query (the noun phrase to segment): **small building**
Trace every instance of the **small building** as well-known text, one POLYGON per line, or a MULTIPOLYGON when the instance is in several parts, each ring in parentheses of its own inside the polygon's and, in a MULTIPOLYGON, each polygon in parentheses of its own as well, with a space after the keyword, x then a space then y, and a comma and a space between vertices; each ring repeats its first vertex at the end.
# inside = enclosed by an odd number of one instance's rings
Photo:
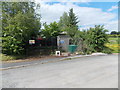
POLYGON ((70 39, 69 35, 66 34, 66 32, 63 32, 57 36, 57 45, 59 50, 66 51, 67 53, 69 44, 70 39))

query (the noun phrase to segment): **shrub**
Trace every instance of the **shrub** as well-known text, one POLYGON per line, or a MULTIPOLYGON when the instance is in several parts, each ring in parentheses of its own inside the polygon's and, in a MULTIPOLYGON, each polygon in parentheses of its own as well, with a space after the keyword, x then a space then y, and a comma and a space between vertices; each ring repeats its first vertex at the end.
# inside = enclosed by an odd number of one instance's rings
POLYGON ((9 55, 15 54, 19 54, 17 55, 22 54, 23 54, 24 49, 23 46, 24 44, 20 41, 16 39, 11 37, 12 36, 7 36, 9 37, 5 37, 3 38, 2 49, 2 53, 5 53, 9 55))
POLYGON ((103 53, 111 54, 113 50, 107 47, 103 47, 105 48, 102 50, 102 54, 103 53))
POLYGON ((108 35, 106 34, 107 30, 102 27, 104 26, 97 25, 96 24, 94 28, 90 28, 89 30, 83 32, 82 38, 83 40, 82 39, 83 46, 82 44, 82 49, 85 54, 90 54, 94 52, 98 52, 111 53, 111 50, 110 49, 105 47, 105 43, 109 42, 108 39, 108 35))

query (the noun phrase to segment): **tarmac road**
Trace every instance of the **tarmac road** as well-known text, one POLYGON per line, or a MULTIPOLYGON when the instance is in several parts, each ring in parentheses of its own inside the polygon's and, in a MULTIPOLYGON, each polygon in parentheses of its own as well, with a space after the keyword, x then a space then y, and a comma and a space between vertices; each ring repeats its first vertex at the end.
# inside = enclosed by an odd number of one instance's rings
POLYGON ((118 88, 118 56, 116 55, 108 55, 104 56, 97 56, 85 57, 74 59, 57 62, 52 63, 40 64, 24 67, 13 69, 3 70, 2 73, 2 87, 5 88, 118 88))

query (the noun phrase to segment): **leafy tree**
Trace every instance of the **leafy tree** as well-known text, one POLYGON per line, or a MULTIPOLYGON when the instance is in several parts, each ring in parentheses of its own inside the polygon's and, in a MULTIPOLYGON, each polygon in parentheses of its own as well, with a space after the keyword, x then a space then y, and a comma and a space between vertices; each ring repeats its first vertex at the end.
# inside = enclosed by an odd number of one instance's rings
POLYGON ((54 37, 58 36, 58 35, 61 31, 58 26, 58 23, 56 22, 52 22, 54 23, 50 23, 50 25, 46 25, 48 24, 44 23, 44 29, 42 29, 41 33, 42 37, 47 38, 54 37))
POLYGON ((25 53, 25 50, 27 47, 28 40, 32 38, 32 37, 36 37, 39 32, 40 26, 40 15, 36 13, 35 9, 38 8, 39 9, 38 5, 37 7, 36 7, 35 3, 31 2, 4 2, 2 5, 2 32, 3 30, 2 39, 3 42, 2 47, 3 53, 8 54, 21 54, 25 53))
POLYGON ((81 47, 82 47, 81 51, 85 54, 89 54, 95 51, 93 41, 94 41, 93 36, 93 32, 89 32, 89 30, 85 31, 87 30, 83 30, 82 35, 81 33, 82 37, 81 35, 82 40, 81 38, 82 41, 80 42, 82 43, 81 47))
POLYGON ((84 31, 83 37, 82 35, 83 43, 83 50, 85 53, 100 52, 107 50, 106 49, 110 51, 106 46, 105 48, 105 43, 106 43, 110 42, 108 40, 108 35, 105 33, 109 31, 103 28, 105 27, 102 25, 103 26, 99 25, 95 25, 95 27, 93 28, 88 29, 90 30, 84 31))
POLYGON ((120 35, 120 31, 118 31, 118 35, 120 35))
POLYGON ((62 30, 67 32, 67 33, 72 39, 72 44, 75 44, 76 42, 75 38, 77 33, 78 31, 79 33, 78 28, 78 24, 77 26, 78 22, 79 22, 77 17, 73 11, 73 8, 71 8, 68 13, 68 15, 65 11, 63 14, 64 15, 60 17, 59 26, 61 30, 62 28, 62 30))
POLYGON ((94 45, 95 50, 100 51, 104 49, 105 42, 106 43, 110 41, 108 41, 108 37, 106 33, 107 32, 109 31, 105 29, 104 28, 103 24, 102 26, 98 25, 95 25, 95 28, 91 28, 90 31, 91 32, 93 32, 93 40, 95 41, 92 42, 94 45))
POLYGON ((113 35, 118 34, 118 33, 119 32, 113 31, 109 34, 113 35))
POLYGON ((66 27, 67 28, 69 23, 68 18, 69 18, 67 13, 65 11, 62 16, 61 15, 60 20, 58 24, 59 28, 63 31, 66 31, 66 27))

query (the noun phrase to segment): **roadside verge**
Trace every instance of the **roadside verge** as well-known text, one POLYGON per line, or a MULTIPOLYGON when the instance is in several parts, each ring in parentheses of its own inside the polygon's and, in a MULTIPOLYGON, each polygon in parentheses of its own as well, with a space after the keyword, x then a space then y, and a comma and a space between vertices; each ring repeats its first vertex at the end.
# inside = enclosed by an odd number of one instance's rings
POLYGON ((24 62, 18 65, 19 64, 15 65, 14 66, 14 62, 13 65, 4 67, 3 65, 1 69, 0 67, 0 71, 5 70, 18 68, 30 66, 40 64, 44 64, 58 62, 68 60, 74 59, 77 58, 85 57, 96 56, 102 56, 107 55, 109 54, 101 53, 94 53, 90 55, 78 55, 65 57, 52 59, 44 60, 39 61, 35 62, 30 62, 32 61, 25 63, 27 62, 24 62))

